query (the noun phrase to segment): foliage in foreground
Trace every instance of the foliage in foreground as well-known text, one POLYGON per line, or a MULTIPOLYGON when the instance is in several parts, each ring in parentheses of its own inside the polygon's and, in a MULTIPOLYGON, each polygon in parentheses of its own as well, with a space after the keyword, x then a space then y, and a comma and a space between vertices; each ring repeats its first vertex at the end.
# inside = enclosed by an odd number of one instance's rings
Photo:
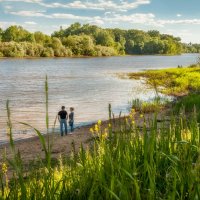
POLYGON ((167 103, 169 103, 169 100, 165 99, 167 98, 162 98, 158 96, 151 100, 145 101, 143 101, 139 99, 133 99, 130 103, 131 108, 135 110, 135 111, 143 114, 144 113, 157 113, 166 107, 167 103))
POLYGON ((129 76, 130 78, 135 79, 145 78, 145 82, 152 87, 157 91, 158 91, 165 94, 170 95, 176 96, 185 95, 191 92, 198 92, 200 88, 200 67, 198 65, 194 66, 185 68, 176 68, 157 70, 150 70, 142 72, 134 73, 130 73, 129 76))
POLYGON ((174 104, 173 109, 174 113, 178 113, 180 110, 184 110, 188 115, 191 115, 193 112, 194 107, 196 108, 197 114, 197 119, 199 123, 200 121, 200 94, 198 93, 192 93, 179 99, 177 103, 174 104))
MULTIPOLYGON (((100 121, 91 129, 94 139, 85 151, 82 147, 76 156, 74 147, 73 145, 72 153, 69 159, 63 163, 62 157, 59 160, 59 165, 53 168, 47 164, 43 163, 40 169, 30 171, 26 179, 22 179, 23 170, 22 166, 17 168, 17 162, 15 162, 16 166, 13 180, 9 184, 2 181, 6 176, 6 171, 5 164, 2 166, 0 186, 0 199, 50 199, 54 200, 59 199, 121 199, 168 199, 173 200, 182 199, 191 199, 198 200, 200 197, 200 138, 199 125, 196 120, 195 111, 192 117, 188 119, 183 115, 176 118, 172 116, 170 122, 163 121, 160 125, 156 119, 156 115, 154 120, 147 120, 143 118, 144 122, 142 127, 137 127, 134 120, 135 112, 133 109, 128 117, 119 121, 119 130, 114 132, 114 124, 110 123, 107 129, 103 130, 100 121)), ((21 160, 18 153, 14 160, 21 160)))

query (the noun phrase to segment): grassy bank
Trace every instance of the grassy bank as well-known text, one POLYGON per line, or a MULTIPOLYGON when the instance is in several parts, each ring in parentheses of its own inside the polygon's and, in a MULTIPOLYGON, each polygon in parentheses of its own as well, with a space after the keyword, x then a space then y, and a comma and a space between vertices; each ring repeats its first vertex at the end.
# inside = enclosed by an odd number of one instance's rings
POLYGON ((145 81, 145 83, 154 89, 160 92, 168 95, 177 96, 181 96, 186 95, 192 92, 198 92, 200 87, 200 67, 195 65, 194 66, 185 68, 175 68, 159 70, 150 70, 142 72, 135 73, 131 73, 127 76, 132 79, 139 79, 143 78, 145 81))
POLYGON ((170 121, 165 121, 158 123, 156 119, 149 121, 142 117, 144 122, 142 128, 136 125, 134 119, 134 112, 133 110, 127 118, 121 120, 121 130, 114 131, 114 124, 110 124, 107 129, 102 129, 101 122, 98 122, 91 131, 92 139, 87 149, 81 148, 78 154, 74 154, 75 150, 73 144, 71 156, 67 159, 58 158, 58 165, 51 162, 48 164, 49 155, 46 153, 46 159, 39 162, 39 167, 32 168, 26 177, 23 176, 23 163, 18 152, 13 162, 6 160, 2 166, 1 179, 5 178, 7 171, 6 166, 12 164, 15 169, 14 178, 9 183, 1 181, 1 192, 0 194, 2 199, 200 199, 200 181, 199 177, 200 169, 200 162, 199 151, 200 139, 199 126, 196 119, 195 112, 188 122, 185 116, 171 117, 170 121))
POLYGON ((192 65, 188 67, 182 67, 166 69, 158 70, 150 70, 142 72, 136 73, 131 73, 127 75, 131 79, 141 79, 150 87, 155 90, 157 94, 160 93, 164 93, 164 94, 176 97, 174 103, 172 107, 174 114, 181 112, 186 112, 189 117, 194 110, 194 108, 197 112, 197 118, 200 123, 200 100, 199 102, 200 96, 200 65, 192 65))

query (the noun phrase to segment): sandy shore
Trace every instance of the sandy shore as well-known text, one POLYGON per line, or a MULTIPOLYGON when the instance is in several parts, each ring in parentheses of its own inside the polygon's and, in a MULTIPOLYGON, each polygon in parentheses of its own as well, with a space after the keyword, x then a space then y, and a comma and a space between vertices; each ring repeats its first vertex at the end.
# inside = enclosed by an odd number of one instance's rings
MULTIPOLYGON (((68 134, 61 137, 59 133, 51 134, 49 134, 49 137, 52 144, 52 153, 53 157, 56 157, 61 154, 65 155, 69 155, 71 151, 71 143, 74 142, 75 146, 78 147, 83 143, 84 144, 90 137, 91 139, 91 134, 89 130, 90 129, 92 125, 87 125, 89 126, 85 126, 75 129, 73 133, 72 134, 68 134)), ((15 141, 15 148, 20 151, 22 159, 24 162, 28 162, 37 158, 37 157, 44 158, 44 152, 38 136, 35 134, 37 136, 27 138, 20 140, 15 141)), ((8 144, 2 144, 0 147, 0 161, 2 161, 4 153, 8 159, 12 158, 12 153, 9 142, 8 144)), ((47 135, 44 135, 45 140, 47 141, 47 135)))
MULTIPOLYGON (((93 136, 90 131, 90 127, 94 127, 94 124, 91 125, 89 125, 78 128, 71 134, 66 135, 62 137, 61 137, 59 133, 51 134, 50 135, 50 139, 53 143, 51 152, 52 156, 52 158, 58 159, 60 156, 65 157, 69 156, 71 152, 72 148, 72 142, 74 143, 76 152, 78 152, 81 145, 81 143, 85 149, 89 144, 90 139, 91 140, 93 136)), ((22 140, 20 140, 15 142, 15 147, 18 152, 19 149, 21 156, 24 166, 28 166, 31 161, 36 160, 39 158, 44 159, 45 155, 44 151, 41 144, 38 136, 34 136, 36 137, 29 138, 22 140)), ((13 154, 12 152, 9 144, 4 144, 0 146, 0 163, 2 162, 5 154, 7 159, 11 159, 13 158, 13 154)), ((145 118, 141 118, 139 113, 136 113, 135 118, 135 123, 136 123, 138 127, 142 126, 145 118)), ((119 121, 124 119, 122 118, 117 118, 113 120, 112 121, 114 129, 119 129, 119 121)), ((106 127, 108 127, 109 120, 102 122, 102 130, 106 127)), ((154 115, 154 113, 150 113, 148 114, 144 114, 146 119, 150 118, 152 119, 154 115)), ((158 119, 162 119, 163 112, 158 113, 158 119)), ((12 174, 12 169, 9 168, 9 172, 8 175, 11 176, 12 174)), ((47 140, 47 135, 45 135, 45 140, 47 140)))

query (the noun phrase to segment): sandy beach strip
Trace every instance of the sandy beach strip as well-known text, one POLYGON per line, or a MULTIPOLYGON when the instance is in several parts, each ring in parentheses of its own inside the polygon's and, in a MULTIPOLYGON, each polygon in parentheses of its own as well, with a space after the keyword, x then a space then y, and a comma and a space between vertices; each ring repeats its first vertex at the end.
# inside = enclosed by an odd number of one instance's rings
MULTIPOLYGON (((49 138, 52 143, 51 155, 53 159, 59 159, 61 155, 63 157, 67 157, 71 154, 72 150, 72 142, 77 153, 82 145, 84 149, 89 146, 92 138, 94 137, 90 131, 90 128, 94 127, 95 123, 90 125, 83 126, 74 130, 73 134, 68 134, 61 137, 59 133, 49 134, 49 138)), ((27 166, 33 161, 45 158, 45 153, 42 146, 38 136, 37 135, 33 137, 15 141, 15 147, 16 151, 19 151, 24 165, 27 166)), ((0 162, 3 162, 6 155, 6 159, 13 159, 13 153, 10 147, 10 143, 0 145, 0 162)), ((119 130, 120 126, 120 122, 124 123, 124 117, 116 118, 111 121, 113 125, 113 130, 119 130)), ((142 127, 144 122, 144 117, 141 118, 139 113, 136 113, 135 118, 135 122, 137 125, 137 127, 142 127)), ((102 126, 101 124, 102 129, 107 128, 110 121, 106 120, 107 121, 102 121, 102 126)), ((145 114, 145 119, 154 119, 154 113, 145 114)), ((158 119, 162 119, 163 112, 158 113, 158 119)), ((12 169, 9 169, 8 176, 11 177, 12 175, 12 169)), ((47 135, 44 135, 45 140, 47 141, 47 135)))

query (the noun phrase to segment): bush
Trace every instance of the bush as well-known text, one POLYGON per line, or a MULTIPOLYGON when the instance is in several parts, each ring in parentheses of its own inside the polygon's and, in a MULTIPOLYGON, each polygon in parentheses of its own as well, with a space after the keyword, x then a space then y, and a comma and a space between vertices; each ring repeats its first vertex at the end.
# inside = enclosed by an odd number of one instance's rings
POLYGON ((113 47, 109 47, 97 45, 94 49, 95 49, 95 55, 98 56, 113 56, 117 55, 117 53, 113 47))
POLYGON ((51 47, 47 47, 46 49, 45 47, 41 55, 43 57, 54 57, 54 52, 52 48, 51 47))
POLYGON ((62 47, 55 49, 54 50, 54 56, 59 57, 68 57, 72 56, 72 52, 69 48, 65 48, 63 45, 62 47))
POLYGON ((137 99, 132 100, 131 104, 131 108, 138 112, 143 113, 148 113, 157 112, 162 109, 167 102, 167 100, 158 98, 153 99, 155 100, 148 101, 144 101, 137 99))
POLYGON ((0 47, 0 51, 2 52, 4 56, 9 57, 23 57, 25 56, 25 52, 23 48, 20 43, 10 42, 3 42, 5 43, 1 43, 0 47))

